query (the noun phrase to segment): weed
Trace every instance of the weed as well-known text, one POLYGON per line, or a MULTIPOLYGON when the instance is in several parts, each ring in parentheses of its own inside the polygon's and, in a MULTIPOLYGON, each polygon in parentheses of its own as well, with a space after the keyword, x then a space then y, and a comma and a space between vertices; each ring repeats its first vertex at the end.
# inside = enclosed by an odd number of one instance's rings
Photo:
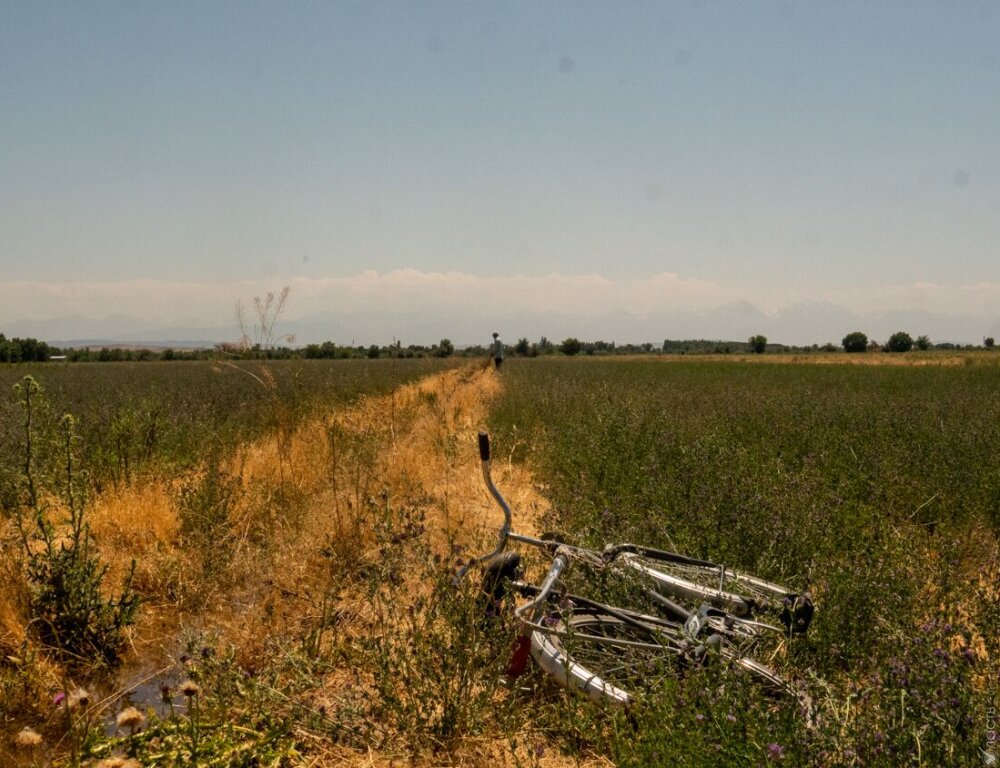
POLYGON ((112 664, 118 661, 125 630, 135 619, 140 599, 130 584, 135 567, 134 560, 117 598, 108 599, 101 593, 106 569, 96 554, 86 517, 86 487, 76 466, 76 436, 74 417, 66 415, 58 423, 58 445, 51 446, 40 440, 36 420, 45 411, 43 389, 28 375, 16 387, 24 415, 24 512, 17 515, 16 525, 23 544, 29 588, 29 610, 38 638, 65 660, 80 663, 98 662, 112 664), (66 518, 64 525, 57 527, 53 520, 43 479, 50 479, 66 518), (50 448, 57 448, 62 471, 54 478, 46 478, 37 471, 50 448))
MULTIPOLYGON (((732 363, 578 362, 526 361, 506 377, 507 391, 491 420, 498 444, 516 437, 532 446, 528 459, 551 489, 556 525, 588 544, 636 540, 720 561, 812 592, 818 609, 810 632, 789 649, 790 668, 801 670, 817 704, 816 728, 807 732, 788 710, 752 700, 728 681, 716 703, 736 718, 731 727, 695 703, 683 681, 646 705, 652 714, 633 732, 624 721, 599 717, 589 725, 584 743, 624 765, 788 764, 885 766, 974 764, 985 741, 986 713, 1000 689, 995 637, 1000 636, 994 578, 1000 563, 996 524, 996 465, 988 446, 1000 443, 1000 401, 991 367, 912 368, 817 366, 749 366, 732 363), (688 703, 675 709, 670 702, 678 697, 688 703)), ((579 740, 583 716, 570 728, 557 724, 552 729, 567 746, 579 740)))

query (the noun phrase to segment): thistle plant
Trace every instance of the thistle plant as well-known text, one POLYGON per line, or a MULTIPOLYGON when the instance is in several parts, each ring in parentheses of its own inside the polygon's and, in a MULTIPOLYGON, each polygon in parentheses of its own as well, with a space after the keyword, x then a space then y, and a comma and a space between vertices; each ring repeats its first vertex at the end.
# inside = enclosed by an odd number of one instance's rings
POLYGON ((94 550, 92 535, 86 519, 86 475, 77 468, 78 439, 75 419, 67 414, 60 419, 53 438, 43 418, 47 413, 43 389, 30 375, 14 386, 24 415, 24 441, 22 470, 23 504, 14 518, 24 549, 29 589, 29 610, 33 627, 42 643, 70 663, 116 663, 124 640, 124 631, 134 620, 141 600, 131 585, 136 564, 133 560, 118 598, 104 598, 102 588, 107 569, 94 550))

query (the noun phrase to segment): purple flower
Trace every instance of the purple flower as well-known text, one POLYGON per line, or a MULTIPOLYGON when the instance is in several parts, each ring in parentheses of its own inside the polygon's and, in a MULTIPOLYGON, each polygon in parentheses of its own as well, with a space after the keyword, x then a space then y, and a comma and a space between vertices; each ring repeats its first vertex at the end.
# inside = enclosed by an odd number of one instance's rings
POLYGON ((726 720, 730 722, 735 722, 736 718, 732 713, 728 713, 725 717, 726 720))
POLYGON ((53 706, 57 706, 61 704, 65 699, 66 695, 65 691, 58 691, 54 696, 52 702, 53 706))
POLYGON ((776 743, 770 743, 767 748, 767 756, 769 760, 779 760, 783 758, 784 750, 783 746, 776 743))

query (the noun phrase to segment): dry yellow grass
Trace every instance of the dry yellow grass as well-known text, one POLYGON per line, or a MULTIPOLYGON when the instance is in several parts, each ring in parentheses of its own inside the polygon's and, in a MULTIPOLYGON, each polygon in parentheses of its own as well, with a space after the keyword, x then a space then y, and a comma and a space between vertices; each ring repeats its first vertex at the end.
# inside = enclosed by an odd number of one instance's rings
POLYGON ((137 564, 136 579, 144 594, 158 594, 162 579, 163 559, 175 553, 179 543, 180 521, 170 489, 163 482, 145 482, 138 485, 110 491, 95 498, 88 516, 92 531, 100 547, 102 559, 109 567, 108 578, 112 585, 120 584, 133 558, 137 564))
MULTIPOLYGON (((315 619, 317 603, 329 585, 329 563, 320 552, 331 545, 360 562, 378 557, 367 509, 370 497, 387 498, 422 519, 429 544, 448 557, 447 546, 455 540, 474 547, 492 547, 502 516, 483 484, 476 437, 487 421, 489 402, 501 392, 502 376, 470 366, 427 377, 385 396, 363 398, 352 407, 332 414, 319 414, 299 426, 244 445, 221 467, 245 489, 234 501, 225 535, 234 537, 236 553, 225 575, 228 587, 213 591, 193 616, 175 598, 198 573, 198 554, 185 548, 177 481, 148 481, 94 497, 88 515, 102 559, 110 565, 107 588, 116 590, 133 559, 137 562, 136 583, 150 599, 134 632, 133 667, 148 670, 186 622, 218 629, 250 665, 265 655, 267 638, 294 634, 304 621, 315 619), (245 541, 263 511, 279 508, 265 552, 254 551, 245 541), (285 516, 279 502, 267 496, 281 491, 280 499, 295 498, 295 508, 285 516)), ((525 744, 543 745, 543 737, 523 739, 516 755, 508 743, 474 738, 458 744, 448 764, 465 766, 535 764, 544 766, 581 765, 552 752, 537 754, 525 744)), ((513 505, 516 529, 533 533, 548 504, 527 472, 504 457, 495 456, 494 477, 513 505)), ((363 753, 317 742, 315 765, 437 765, 440 757, 363 753)), ((0 635, 4 649, 13 648, 24 639, 24 621, 8 587, 0 590, 0 635)), ((341 596, 342 632, 362 631, 373 618, 366 600, 346 589, 341 596)), ((315 694, 336 693, 336 673, 315 694)), ((401 591, 411 596, 422 591, 420 584, 403 584, 401 591)))
POLYGON ((5 589, 0 595, 0 654, 6 657, 14 654, 23 641, 25 636, 24 618, 20 613, 12 599, 12 595, 5 589))

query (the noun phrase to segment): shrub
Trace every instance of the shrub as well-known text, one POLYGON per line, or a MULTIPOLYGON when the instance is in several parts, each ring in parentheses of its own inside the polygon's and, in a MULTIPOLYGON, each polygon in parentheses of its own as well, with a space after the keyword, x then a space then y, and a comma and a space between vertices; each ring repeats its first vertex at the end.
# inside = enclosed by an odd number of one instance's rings
POLYGON ((889 352, 906 352, 911 350, 913 346, 913 340, 909 334, 903 331, 899 331, 891 335, 887 343, 887 348, 889 352))
POLYGON ((76 465, 77 438, 74 418, 67 414, 58 422, 57 445, 58 474, 46 477, 46 463, 51 445, 44 431, 47 425, 37 418, 47 412, 42 389, 32 377, 27 376, 14 387, 24 414, 23 488, 25 501, 14 519, 24 548, 29 586, 29 608, 39 640, 72 663, 96 661, 114 665, 118 660, 125 630, 135 619, 141 599, 131 586, 136 563, 133 559, 118 598, 104 598, 103 581, 107 568, 93 550, 93 541, 85 515, 86 489, 76 465), (53 495, 59 499, 65 512, 68 529, 56 527, 44 499, 53 495), (44 488, 45 480, 54 485, 54 491, 44 488))
POLYGON ((448 339, 446 338, 441 340, 437 346, 433 348, 433 352, 434 356, 444 358, 449 357, 454 354, 454 344, 448 339))
POLYGON ((748 342, 752 351, 757 354, 763 354, 765 351, 767 343, 767 337, 762 335, 756 335, 749 338, 748 342))
POLYGON ((561 343, 559 348, 562 353, 568 356, 573 356, 578 354, 582 349, 582 344, 578 339, 571 337, 566 339, 561 343))
POLYGON ((868 339, 867 335, 859 331, 848 333, 842 340, 842 346, 846 352, 851 353, 864 352, 868 347, 868 339))

